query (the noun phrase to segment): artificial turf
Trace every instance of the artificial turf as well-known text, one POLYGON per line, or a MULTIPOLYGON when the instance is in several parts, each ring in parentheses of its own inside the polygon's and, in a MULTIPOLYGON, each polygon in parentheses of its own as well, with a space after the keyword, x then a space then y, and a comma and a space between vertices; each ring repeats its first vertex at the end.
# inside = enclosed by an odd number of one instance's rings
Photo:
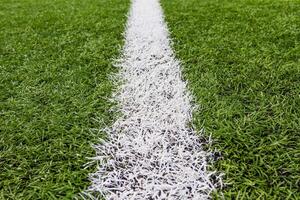
POLYGON ((91 130, 100 128, 112 119, 109 109, 112 103, 107 100, 113 88, 108 74, 116 71, 112 64, 112 60, 117 56, 123 40, 122 34, 129 4, 129 0, 19 0, 0 0, 0 149, 0 199, 69 199, 73 197, 89 185, 88 173, 94 170, 93 166, 84 170, 84 166, 88 161, 87 157, 95 155, 91 145, 102 134, 91 130))
POLYGON ((217 193, 216 198, 220 198, 223 194, 226 199, 300 199, 300 35, 300 0, 222 0, 162 0, 167 22, 173 39, 177 56, 182 62, 185 77, 201 109, 194 114, 194 123, 199 129, 204 127, 207 134, 212 134, 214 145, 222 154, 222 158, 216 163, 216 169, 225 173, 224 180, 227 186, 217 193))

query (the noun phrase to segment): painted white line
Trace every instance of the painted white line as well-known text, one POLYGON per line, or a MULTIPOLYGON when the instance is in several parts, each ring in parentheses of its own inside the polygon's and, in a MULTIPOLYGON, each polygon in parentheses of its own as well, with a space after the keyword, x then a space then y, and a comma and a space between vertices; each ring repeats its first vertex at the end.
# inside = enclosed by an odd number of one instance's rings
POLYGON ((193 109, 190 103, 191 98, 186 89, 186 84, 182 81, 179 63, 174 57, 170 44, 169 36, 160 5, 158 0, 133 0, 130 14, 127 25, 125 46, 123 52, 119 78, 125 81, 114 98, 118 100, 123 116, 116 121, 108 132, 109 140, 95 146, 97 153, 96 160, 100 161, 98 171, 90 176, 92 183, 88 193, 100 192, 108 199, 139 199, 143 200, 148 199, 209 199, 211 192, 216 188, 211 181, 212 172, 207 170, 207 161, 208 153, 203 150, 201 142, 192 129, 188 128, 188 124, 191 120, 191 113, 193 109))

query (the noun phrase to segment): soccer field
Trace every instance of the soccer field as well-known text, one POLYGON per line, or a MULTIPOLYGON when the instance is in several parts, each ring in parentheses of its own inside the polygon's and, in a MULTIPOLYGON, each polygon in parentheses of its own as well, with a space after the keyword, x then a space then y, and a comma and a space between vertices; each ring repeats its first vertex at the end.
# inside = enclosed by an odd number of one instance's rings
POLYGON ((88 174, 95 168, 83 168, 88 161, 87 157, 94 157, 94 151, 91 146, 103 134, 92 130, 100 128, 111 121, 113 116, 109 111, 111 104, 108 100, 112 89, 112 85, 108 75, 116 70, 112 64, 112 60, 118 56, 123 40, 122 33, 125 27, 126 17, 129 6, 129 1, 123 0, 20 0, 15 1, 7 0, 0 0, 0 133, 0 199, 69 199, 89 185, 88 174))
POLYGON ((226 199, 300 199, 300 96, 300 1, 238 0, 230 1, 204 0, 200 1, 192 0, 183 1, 179 0, 161 0, 178 58, 182 61, 184 74, 192 91, 201 107, 199 111, 194 114, 194 123, 199 129, 204 127, 206 134, 210 134, 214 140, 214 147, 220 151, 222 157, 214 168, 226 173, 224 182, 229 184, 223 189, 226 199))
POLYGON ((123 200, 129 199, 300 199, 300 0, 142 0, 22 0, 0 0, 0 199, 67 199, 88 197, 123 200))

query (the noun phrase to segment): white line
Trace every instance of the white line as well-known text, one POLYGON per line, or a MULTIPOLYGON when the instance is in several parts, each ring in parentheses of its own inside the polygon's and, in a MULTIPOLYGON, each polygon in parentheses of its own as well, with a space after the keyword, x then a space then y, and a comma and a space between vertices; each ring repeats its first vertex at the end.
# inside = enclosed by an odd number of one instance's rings
POLYGON ((191 113, 193 108, 190 103, 191 97, 186 89, 186 85, 182 80, 179 62, 175 60, 170 44, 168 31, 163 18, 163 14, 158 0, 133 0, 130 14, 127 25, 125 46, 123 52, 119 78, 125 81, 114 98, 118 100, 123 116, 116 121, 108 132, 109 140, 95 146, 97 154, 96 159, 100 161, 98 171, 90 176, 92 183, 88 193, 100 192, 108 199, 118 199, 122 200, 129 199, 176 199, 180 200, 191 199, 209 199, 211 192, 215 190, 215 186, 211 181, 211 177, 214 173, 207 170, 207 161, 208 153, 203 150, 201 142, 194 131, 187 127, 191 119, 191 113))

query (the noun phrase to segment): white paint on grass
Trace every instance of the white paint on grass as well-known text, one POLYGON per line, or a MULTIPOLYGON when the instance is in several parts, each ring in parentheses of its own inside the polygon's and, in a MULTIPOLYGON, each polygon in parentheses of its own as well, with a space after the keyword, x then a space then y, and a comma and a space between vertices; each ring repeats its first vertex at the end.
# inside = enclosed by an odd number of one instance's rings
POLYGON ((176 199, 180 200, 191 199, 209 199, 211 192, 215 189, 215 185, 211 182, 211 177, 214 173, 207 170, 207 163, 208 153, 203 150, 201 142, 196 134, 188 125, 191 120, 191 113, 193 109, 190 103, 191 97, 186 89, 186 85, 182 80, 179 62, 174 57, 170 44, 168 32, 158 0, 133 0, 130 14, 127 25, 125 45, 120 63, 120 72, 118 78, 124 80, 115 97, 120 105, 121 116, 108 131, 109 139, 100 144, 95 146, 97 154, 96 160, 100 161, 98 171, 90 176, 92 184, 88 191, 89 194, 100 192, 108 199, 117 199, 121 200, 132 199, 176 199))

